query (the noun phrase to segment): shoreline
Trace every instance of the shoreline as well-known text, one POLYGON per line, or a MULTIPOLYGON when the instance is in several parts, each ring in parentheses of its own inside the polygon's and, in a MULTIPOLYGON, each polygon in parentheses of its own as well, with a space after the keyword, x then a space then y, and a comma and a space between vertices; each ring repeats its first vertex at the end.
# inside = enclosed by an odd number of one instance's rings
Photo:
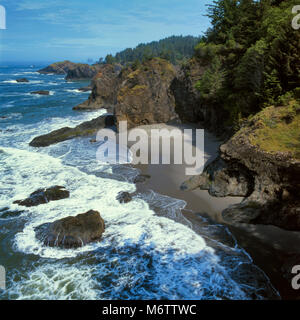
MULTIPOLYGON (((137 184, 137 191, 142 192, 150 189, 160 194, 183 200, 186 202, 186 206, 182 213, 184 217, 191 221, 193 225, 197 224, 198 216, 204 215, 210 218, 214 222, 226 226, 236 239, 239 246, 246 250, 253 260, 254 264, 264 271, 269 278, 274 287, 279 291, 282 299, 294 299, 298 297, 297 292, 289 286, 288 279, 291 277, 282 271, 282 265, 287 254, 300 254, 300 233, 295 231, 289 231, 270 225, 259 225, 235 223, 231 224, 223 220, 221 212, 230 205, 241 202, 243 197, 229 197, 219 198, 208 195, 208 191, 203 191, 199 189, 191 191, 180 191, 180 185, 190 177, 185 175, 186 165, 173 165, 154 164, 142 165, 134 165, 145 175, 150 175, 150 179, 144 184, 137 184)), ((205 164, 215 159, 218 153, 218 149, 222 142, 215 136, 211 133, 205 130, 205 164)), ((145 125, 137 128, 144 129, 149 132, 152 128, 157 129, 166 128, 170 129, 179 128, 183 129, 193 127, 190 125, 175 125, 158 124, 154 125, 145 125)), ((171 160, 173 155, 171 145, 171 160)))

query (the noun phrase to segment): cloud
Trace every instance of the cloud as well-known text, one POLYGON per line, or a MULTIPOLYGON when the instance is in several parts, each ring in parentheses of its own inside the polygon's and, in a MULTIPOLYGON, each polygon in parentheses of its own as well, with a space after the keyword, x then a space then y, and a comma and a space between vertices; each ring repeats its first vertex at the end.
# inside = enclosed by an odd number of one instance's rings
POLYGON ((48 8, 62 4, 63 1, 53 0, 42 1, 36 0, 37 1, 31 0, 23 0, 18 2, 16 10, 20 11, 27 10, 40 10, 48 8))

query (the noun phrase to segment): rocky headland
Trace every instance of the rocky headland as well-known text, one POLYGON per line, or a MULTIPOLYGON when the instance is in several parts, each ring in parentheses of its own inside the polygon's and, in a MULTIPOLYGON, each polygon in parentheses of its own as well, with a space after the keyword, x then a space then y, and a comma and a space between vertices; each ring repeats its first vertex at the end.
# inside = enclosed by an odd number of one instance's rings
POLYGON ((87 80, 91 79, 100 71, 101 67, 101 65, 97 64, 93 65, 78 63, 74 63, 67 60, 66 61, 54 63, 38 71, 41 74, 53 74, 66 75, 66 80, 69 81, 87 80))
POLYGON ((300 176, 300 150, 299 146, 300 122, 300 106, 294 101, 289 106, 271 107, 265 109, 247 121, 236 134, 220 147, 220 153, 218 158, 207 166, 202 174, 191 178, 180 186, 184 190, 199 188, 207 191, 212 195, 217 197, 234 196, 240 196, 245 197, 242 203, 231 206, 224 210, 222 214, 225 220, 232 222, 260 224, 271 224, 289 230, 300 231, 300 203, 299 198, 300 176))

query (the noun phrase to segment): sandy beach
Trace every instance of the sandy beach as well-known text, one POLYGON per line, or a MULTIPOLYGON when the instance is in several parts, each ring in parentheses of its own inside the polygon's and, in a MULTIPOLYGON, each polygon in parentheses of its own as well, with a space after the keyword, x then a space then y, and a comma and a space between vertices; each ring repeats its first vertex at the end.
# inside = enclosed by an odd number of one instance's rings
MULTIPOLYGON (((274 226, 268 225, 239 224, 241 223, 229 224, 224 221, 221 212, 231 204, 242 202, 242 197, 230 197, 218 198, 210 196, 207 191, 203 191, 199 189, 192 191, 184 191, 180 190, 180 185, 190 177, 185 174, 186 165, 174 165, 156 164, 140 165, 135 166, 140 169, 142 174, 149 175, 152 177, 144 184, 138 184, 138 190, 142 191, 150 189, 158 193, 186 201, 186 207, 182 214, 191 221, 195 226, 201 215, 209 216, 214 222, 226 225, 237 240, 239 245, 249 253, 255 264, 261 268, 268 276, 273 284, 280 293, 283 299, 296 298, 297 292, 287 285, 287 276, 282 269, 286 254, 295 254, 300 253, 299 242, 300 244, 300 232, 287 231, 274 226)), ((207 163, 213 160, 217 156, 219 147, 222 142, 211 133, 205 130, 205 162, 207 163)), ((174 125, 158 124, 156 125, 147 125, 138 127, 145 130, 149 133, 151 129, 160 129, 165 128, 171 130, 175 128, 193 128, 189 125, 174 125)))

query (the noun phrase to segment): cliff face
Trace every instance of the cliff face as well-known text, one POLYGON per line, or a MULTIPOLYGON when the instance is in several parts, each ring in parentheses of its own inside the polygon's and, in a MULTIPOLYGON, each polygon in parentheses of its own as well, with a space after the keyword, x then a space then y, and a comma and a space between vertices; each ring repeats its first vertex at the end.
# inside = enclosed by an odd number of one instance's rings
POLYGON ((167 122, 177 118, 175 110, 175 101, 170 88, 172 82, 175 76, 175 70, 173 66, 163 59, 155 58, 144 63, 135 69, 131 68, 126 68, 121 71, 120 67, 111 65, 104 65, 100 72, 96 75, 92 81, 92 92, 88 100, 74 108, 76 110, 83 110, 105 108, 114 113, 116 117, 117 121, 127 120, 129 128, 143 124, 148 124, 162 122, 167 122))
POLYGON ((128 127, 132 127, 144 124, 150 124, 162 122, 167 122, 176 119, 177 115, 175 111, 175 102, 170 87, 171 83, 175 76, 175 69, 170 63, 162 59, 157 58, 146 62, 135 70, 129 69, 125 69, 121 74, 121 81, 117 95, 117 102, 114 111, 117 121, 128 120, 128 127))
POLYGON ((66 80, 75 80, 92 79, 101 69, 101 65, 91 65, 93 66, 86 64, 76 64, 73 68, 69 69, 66 76, 66 80))
POLYGON ((240 204, 229 207, 222 213, 225 220, 250 223, 272 224, 290 230, 300 230, 300 201, 299 197, 300 179, 300 106, 292 102, 290 106, 282 107, 270 107, 263 110, 246 123, 244 127, 239 131, 226 143, 220 147, 220 155, 218 159, 206 167, 202 175, 190 179, 182 185, 182 189, 191 189, 198 188, 209 190, 210 195, 219 196, 233 196, 237 195, 245 197, 244 201, 240 204))
POLYGON ((181 68, 172 82, 171 89, 175 99, 175 109, 181 120, 184 122, 200 123, 202 127, 209 129, 218 134, 221 133, 224 127, 224 120, 226 117, 225 111, 215 107, 213 103, 207 105, 201 102, 201 96, 199 92, 196 88, 196 83, 200 80, 204 73, 207 66, 204 66, 199 59, 193 58, 181 68))
POLYGON ((121 67, 109 64, 106 64, 101 66, 100 70, 98 72, 94 77, 91 82, 92 92, 90 95, 88 100, 72 109, 77 110, 90 110, 104 108, 109 109, 107 110, 112 111, 112 106, 116 104, 117 100, 117 93, 120 83, 120 79, 119 75, 121 70, 121 67))

